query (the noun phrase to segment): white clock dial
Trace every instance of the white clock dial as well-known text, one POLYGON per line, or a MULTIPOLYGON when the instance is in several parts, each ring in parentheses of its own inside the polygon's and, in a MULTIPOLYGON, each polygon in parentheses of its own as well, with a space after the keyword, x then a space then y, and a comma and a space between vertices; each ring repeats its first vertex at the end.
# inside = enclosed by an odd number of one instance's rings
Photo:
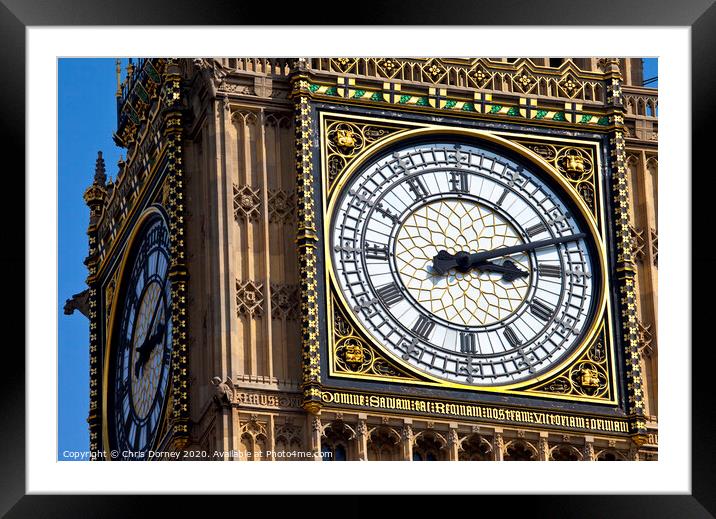
POLYGON ((531 172, 510 158, 485 147, 448 141, 415 144, 387 153, 359 169, 343 186, 330 216, 333 275, 339 291, 362 326, 382 348, 432 376, 462 384, 487 386, 508 384, 529 379, 550 368, 578 346, 584 331, 593 321, 598 293, 598 257, 584 219, 577 218, 567 195, 559 193, 536 167, 531 172), (437 272, 434 257, 443 251, 450 256, 486 253, 508 247, 522 249, 508 254, 495 253, 489 260, 476 265, 437 272), (546 240, 548 244, 534 248, 529 245, 546 240))

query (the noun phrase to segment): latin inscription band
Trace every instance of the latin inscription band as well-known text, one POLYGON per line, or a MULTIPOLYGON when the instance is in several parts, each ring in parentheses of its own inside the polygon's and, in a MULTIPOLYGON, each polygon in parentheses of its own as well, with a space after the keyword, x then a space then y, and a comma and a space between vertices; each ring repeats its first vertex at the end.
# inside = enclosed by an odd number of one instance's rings
POLYGON ((477 405, 442 402, 415 398, 383 396, 363 393, 330 391, 322 391, 322 400, 324 404, 345 405, 378 409, 388 411, 407 411, 459 417, 484 419, 501 422, 520 423, 542 426, 551 426, 583 430, 616 433, 629 433, 629 423, 625 420, 606 418, 596 418, 538 411, 506 409, 484 405, 477 405))

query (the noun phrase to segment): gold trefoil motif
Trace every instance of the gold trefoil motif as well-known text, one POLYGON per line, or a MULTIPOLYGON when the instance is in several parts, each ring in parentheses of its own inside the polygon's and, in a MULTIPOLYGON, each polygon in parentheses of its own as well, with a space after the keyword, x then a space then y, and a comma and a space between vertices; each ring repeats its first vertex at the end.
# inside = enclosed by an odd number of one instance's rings
MULTIPOLYGON (((529 289, 529 276, 510 281, 504 281, 499 273, 481 271, 474 269, 465 273, 451 271, 446 275, 436 275, 431 269, 433 257, 442 249, 454 254, 460 251, 477 252, 524 243, 512 225, 500 215, 479 203, 457 200, 445 200, 424 205, 408 216, 398 234, 395 253, 397 267, 404 285, 419 304, 434 315, 458 325, 473 326, 484 326, 496 323, 513 313, 523 301, 529 289)), ((510 256, 510 260, 523 271, 530 271, 530 259, 523 253, 510 256)))

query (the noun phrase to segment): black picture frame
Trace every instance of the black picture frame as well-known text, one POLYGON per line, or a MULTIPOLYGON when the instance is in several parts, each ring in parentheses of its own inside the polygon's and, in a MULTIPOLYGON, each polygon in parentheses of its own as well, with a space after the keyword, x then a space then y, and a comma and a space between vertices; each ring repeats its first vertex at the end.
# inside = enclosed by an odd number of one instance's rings
MULTIPOLYGON (((693 236, 708 241, 708 198, 714 182, 709 126, 715 108, 716 62, 716 7, 713 0, 644 0, 635 2, 614 0, 546 0, 522 3, 512 0, 498 2, 414 0, 408 4, 393 2, 375 5, 372 9, 346 4, 352 12, 346 13, 340 3, 296 4, 267 13, 265 4, 241 2, 237 0, 206 0, 199 5, 195 0, 99 2, 88 0, 66 0, 54 2, 39 0, 2 0, 0 7, 0 101, 3 157, 19 159, 14 168, 7 167, 4 182, 17 182, 12 188, 18 208, 9 201, 1 204, 6 244, 0 257, 5 272, 11 272, 5 282, 6 321, 16 321, 5 330, 20 330, 13 343, 25 342, 24 327, 17 327, 18 313, 24 311, 26 270, 24 212, 25 187, 23 174, 25 140, 26 44, 26 26, 115 25, 245 25, 255 21, 277 25, 298 23, 341 25, 381 24, 438 25, 452 24, 501 25, 560 25, 687 26, 691 28, 691 108, 685 101, 683 109, 692 111, 692 171, 697 172, 690 180, 686 163, 683 171, 666 171, 662 174, 683 176, 685 181, 699 180, 692 204, 693 236)), ((507 504, 504 496, 479 498, 495 500, 496 509, 508 511, 508 516, 601 518, 642 517, 716 517, 716 434, 713 429, 716 409, 711 400, 715 354, 711 339, 694 334, 692 356, 692 491, 690 495, 576 496, 542 496, 510 497, 507 504)), ((0 428, 0 512, 10 517, 91 517, 138 516, 137 510, 149 510, 149 504, 161 503, 163 516, 186 510, 186 498, 137 496, 25 495, 25 355, 20 347, 9 347, 10 339, 6 338, 3 374, 0 378, 3 422, 0 428)), ((715 249, 698 242, 690 264, 700 286, 692 295, 692 320, 702 331, 712 318, 712 306, 703 300, 714 287, 713 267, 716 263, 715 249)), ((363 514, 369 510, 358 495, 342 499, 340 508, 363 514)), ((317 505, 288 499, 284 505, 315 511, 317 505)), ((212 498, 211 507, 230 505, 236 514, 236 500, 212 498)), ((423 501, 416 496, 401 503, 401 512, 423 501)), ((687 349, 688 343, 662 346, 687 349)), ((688 275, 673 282, 692 283, 688 275)), ((273 511, 276 500, 268 504, 273 511)))

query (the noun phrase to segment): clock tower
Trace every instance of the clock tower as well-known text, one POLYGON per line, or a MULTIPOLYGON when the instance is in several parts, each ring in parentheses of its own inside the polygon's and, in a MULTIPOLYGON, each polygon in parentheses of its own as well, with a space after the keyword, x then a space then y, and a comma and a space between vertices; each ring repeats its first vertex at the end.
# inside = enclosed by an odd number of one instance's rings
POLYGON ((113 182, 107 182, 102 158, 85 198, 90 207, 87 308, 90 319, 90 447, 112 459, 145 459, 175 451, 184 459, 259 460, 649 460, 657 458, 657 91, 643 86, 641 60, 609 58, 451 59, 428 58, 152 59, 132 61, 117 92, 118 124, 114 140, 127 151, 113 182))

